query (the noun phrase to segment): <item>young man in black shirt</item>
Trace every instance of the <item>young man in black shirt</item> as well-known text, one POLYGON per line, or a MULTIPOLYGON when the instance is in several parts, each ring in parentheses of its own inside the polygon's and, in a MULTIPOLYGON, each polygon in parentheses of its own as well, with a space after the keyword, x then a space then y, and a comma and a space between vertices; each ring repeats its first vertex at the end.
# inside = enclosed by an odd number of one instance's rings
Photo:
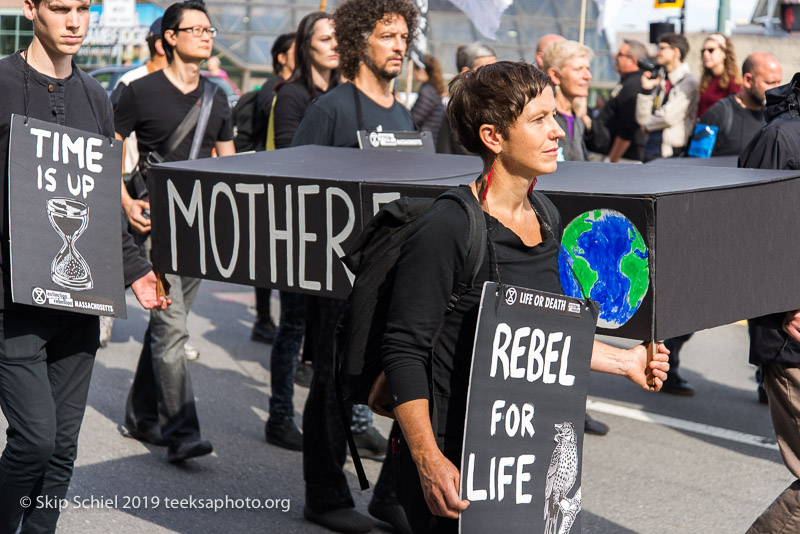
POLYGON ((700 123, 716 126, 719 128, 711 156, 720 156, 739 155, 746 144, 766 123, 763 114, 766 91, 778 86, 782 78, 782 68, 777 58, 768 52, 755 52, 746 58, 742 67, 742 90, 738 93, 730 95, 714 104, 700 119, 700 123))
MULTIPOLYGON (((193 392, 183 347, 188 339, 186 318, 200 283, 200 279, 168 274, 166 278, 170 285, 173 304, 167 311, 152 311, 136 373, 127 401, 125 427, 131 437, 154 444, 168 446, 168 461, 177 462, 212 452, 212 443, 201 439, 193 392)), ((193 129, 171 154, 164 154, 161 147, 204 93, 204 84, 200 72, 200 63, 210 57, 216 28, 212 28, 203 3, 191 1, 170 5, 162 18, 162 42, 170 64, 165 69, 132 82, 122 95, 115 114, 116 138, 123 139, 133 131, 137 134, 140 157, 145 157, 149 152, 159 151, 166 161, 189 160, 194 136, 193 129)), ((215 147, 219 157, 235 154, 230 108, 223 92, 217 91, 214 95, 210 116, 199 149, 198 157, 210 157, 215 147)), ((142 209, 149 209, 149 202, 124 198, 123 202, 133 227, 142 233, 150 231, 150 220, 142 216, 142 209)))
MULTIPOLYGON (((347 0, 337 7, 334 16, 341 72, 350 82, 337 86, 311 104, 295 134, 292 146, 312 144, 345 147, 358 147, 357 130, 412 131, 414 127, 409 111, 394 99, 393 81, 400 74, 404 57, 416 28, 417 12, 413 3, 406 0, 347 0)), ((307 519, 337 532, 368 532, 372 526, 371 520, 355 511, 347 479, 342 468, 345 458, 345 436, 339 416, 333 380, 333 331, 347 302, 328 298, 310 297, 307 308, 316 312, 307 322, 307 343, 314 343, 314 373, 303 417, 304 450, 303 455, 306 498, 304 514, 307 519)), ((374 516, 393 525, 400 532, 409 532, 408 523, 394 493, 393 469, 387 456, 369 506, 369 512, 374 516)))
MULTIPOLYGON (((77 68, 72 60, 85 37, 89 21, 89 0, 24 0, 23 15, 33 23, 34 37, 28 49, 0 59, 0 161, 4 162, 4 183, 0 189, 0 218, 2 222, 2 284, 0 291, 0 405, 8 422, 7 443, 0 459, 0 534, 14 534, 21 525, 21 532, 54 532, 59 515, 59 506, 44 507, 43 501, 58 502, 66 496, 77 451, 77 441, 85 408, 94 359, 98 347, 99 323, 96 316, 11 304, 8 220, 6 215, 8 183, 8 146, 11 115, 15 113, 109 137, 113 135, 112 111, 107 95, 97 82, 77 68)), ((122 226, 122 238, 124 279, 145 308, 165 308, 168 301, 157 296, 156 279, 148 263, 141 258, 127 228, 122 226)))

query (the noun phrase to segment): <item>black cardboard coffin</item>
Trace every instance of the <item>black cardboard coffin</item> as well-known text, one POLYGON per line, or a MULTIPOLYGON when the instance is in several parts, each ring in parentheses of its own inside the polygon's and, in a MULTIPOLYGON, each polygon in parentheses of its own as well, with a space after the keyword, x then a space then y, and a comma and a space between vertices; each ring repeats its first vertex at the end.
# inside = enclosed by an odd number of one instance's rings
MULTIPOLYGON (((472 181, 482 169, 479 158, 471 157, 308 146, 270 152, 155 166, 151 188, 154 265, 158 271, 341 298, 349 293, 351 276, 337 258, 351 245, 363 225, 379 206, 401 195, 433 197, 449 187, 472 181)), ((560 210, 565 226, 582 224, 584 214, 621 214, 641 236, 646 248, 647 287, 643 297, 622 324, 601 323, 600 333, 635 339, 662 339, 772 312, 800 308, 800 290, 793 281, 800 259, 800 240, 794 236, 796 207, 800 202, 800 173, 661 163, 656 165, 624 165, 564 162, 554 174, 540 177, 537 189, 547 193, 560 210)))

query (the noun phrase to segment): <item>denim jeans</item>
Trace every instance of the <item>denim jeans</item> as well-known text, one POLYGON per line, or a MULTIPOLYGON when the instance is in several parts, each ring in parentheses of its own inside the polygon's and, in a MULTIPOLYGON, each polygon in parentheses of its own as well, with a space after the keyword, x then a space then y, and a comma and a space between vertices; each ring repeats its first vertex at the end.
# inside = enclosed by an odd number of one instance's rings
POLYGON ((373 416, 370 408, 366 405, 361 405, 357 404, 352 406, 351 429, 352 434, 359 434, 367 431, 371 427, 373 426, 373 416))
POLYGON ((0 534, 14 534, 23 518, 21 533, 54 533, 59 515, 58 507, 37 507, 38 498, 65 499, 77 453, 77 441, 85 409, 95 354, 99 345, 99 323, 97 317, 72 313, 53 313, 21 307, 10 310, 0 310, 0 406, 8 422, 7 443, 0 459, 0 534), (22 497, 30 498, 32 505, 26 508, 21 507, 22 497))
POLYGON ((299 354, 305 331, 306 296, 300 294, 281 291, 280 296, 281 309, 280 318, 276 336, 272 346, 270 367, 271 377, 270 420, 276 423, 294 417, 293 395, 294 391, 294 378, 297 367, 299 354))
POLYGON ((200 279, 167 274, 166 279, 171 285, 170 296, 172 304, 164 311, 151 310, 150 321, 144 337, 139 360, 131 389, 128 396, 126 410, 126 424, 129 428, 144 431, 154 427, 160 428, 161 434, 172 448, 182 443, 200 439, 200 430, 184 346, 188 339, 186 321, 190 308, 199 288, 200 279))

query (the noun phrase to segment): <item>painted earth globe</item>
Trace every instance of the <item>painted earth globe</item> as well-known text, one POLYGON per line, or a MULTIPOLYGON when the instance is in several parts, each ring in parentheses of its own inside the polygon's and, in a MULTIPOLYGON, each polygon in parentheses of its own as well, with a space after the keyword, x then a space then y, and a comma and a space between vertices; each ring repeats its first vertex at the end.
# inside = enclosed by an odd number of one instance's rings
POLYGON ((628 322, 638 309, 646 294, 649 286, 648 252, 641 234, 628 218, 614 210, 600 209, 583 213, 571 221, 564 230, 559 258, 559 272, 563 291, 568 295, 579 298, 588 297, 600 303, 599 328, 616 329, 628 322))

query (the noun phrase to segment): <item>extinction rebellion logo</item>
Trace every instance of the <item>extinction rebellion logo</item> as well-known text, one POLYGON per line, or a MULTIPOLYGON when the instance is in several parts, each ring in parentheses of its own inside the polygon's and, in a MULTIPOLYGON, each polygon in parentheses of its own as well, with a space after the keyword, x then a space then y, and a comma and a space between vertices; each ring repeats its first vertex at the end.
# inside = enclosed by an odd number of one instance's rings
POLYGON ((516 302, 517 296, 517 291, 516 289, 512 287, 507 289, 505 295, 505 300, 508 305, 512 305, 516 302))
POLYGON ((35 303, 41 305, 46 302, 46 293, 42 288, 38 287, 34 287, 32 291, 32 298, 35 303))
POLYGON ((369 135, 369 139, 370 145, 374 147, 374 148, 378 148, 380 146, 380 142, 379 137, 377 132, 371 132, 369 135))

